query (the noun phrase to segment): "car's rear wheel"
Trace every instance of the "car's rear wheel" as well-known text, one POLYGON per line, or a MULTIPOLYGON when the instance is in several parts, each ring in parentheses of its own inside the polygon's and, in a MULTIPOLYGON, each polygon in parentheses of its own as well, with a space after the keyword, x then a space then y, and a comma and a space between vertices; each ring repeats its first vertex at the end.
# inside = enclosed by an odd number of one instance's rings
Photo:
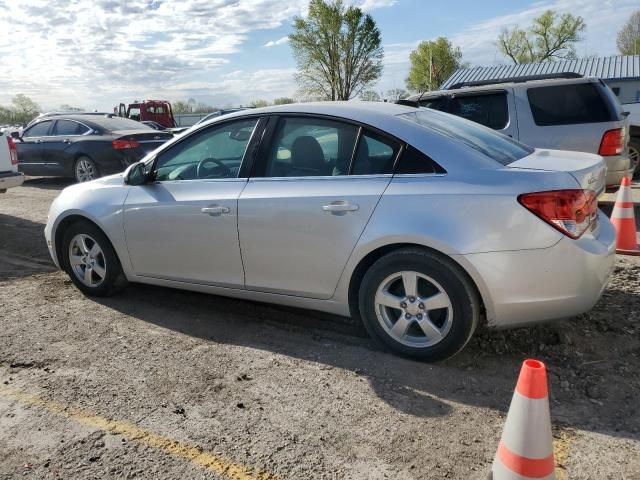
POLYGON ((100 177, 99 172, 97 166, 94 161, 90 158, 86 156, 80 156, 76 161, 74 167, 74 175, 76 182, 80 183, 90 181, 100 177))
POLYGON ((62 248, 62 260, 64 269, 78 288, 86 294, 96 296, 109 296, 126 286, 127 282, 122 270, 119 260, 109 240, 99 228, 88 222, 83 221, 72 224, 64 233, 62 248))
POLYGON ((410 248, 394 251, 378 259, 364 275, 359 292, 359 306, 364 325, 371 336, 385 347, 399 354, 429 361, 443 360, 456 354, 468 343, 478 324, 480 303, 476 290, 460 267, 446 257, 424 250, 410 248))

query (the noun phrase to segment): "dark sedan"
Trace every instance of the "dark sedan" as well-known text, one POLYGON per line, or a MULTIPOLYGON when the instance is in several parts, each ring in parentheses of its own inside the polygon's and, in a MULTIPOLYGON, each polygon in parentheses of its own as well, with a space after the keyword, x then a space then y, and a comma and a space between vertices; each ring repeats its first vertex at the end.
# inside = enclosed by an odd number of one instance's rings
POLYGON ((15 134, 19 160, 18 169, 27 175, 57 176, 72 177, 78 182, 84 182, 106 175, 121 172, 129 165, 141 159, 148 153, 173 137, 170 133, 156 131, 136 121, 107 114, 85 115, 69 115, 44 118, 30 125, 21 136, 15 134))

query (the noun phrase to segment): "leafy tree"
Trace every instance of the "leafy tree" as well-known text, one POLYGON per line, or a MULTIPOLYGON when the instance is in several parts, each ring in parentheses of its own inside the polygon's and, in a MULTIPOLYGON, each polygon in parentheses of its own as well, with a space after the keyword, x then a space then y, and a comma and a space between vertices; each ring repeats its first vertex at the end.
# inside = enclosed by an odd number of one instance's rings
POLYGON ((177 101, 172 103, 172 109, 174 114, 183 114, 192 113, 192 111, 191 107, 187 102, 181 101, 177 101))
POLYGON ((287 97, 280 97, 275 99, 274 98, 273 104, 275 105, 279 105, 290 104, 295 103, 295 99, 287 97))
POLYGON ((258 100, 256 100, 250 103, 250 107, 256 108, 265 107, 269 105, 269 104, 266 100, 260 99, 258 100))
POLYGON ((219 110, 218 108, 204 103, 198 103, 194 109, 193 110, 194 113, 211 113, 219 110))
POLYGON ((380 78, 383 66, 382 61, 384 53, 381 43, 381 33, 371 15, 363 13, 361 9, 353 6, 345 7, 343 0, 334 0, 330 2, 322 0, 310 0, 308 18, 296 17, 294 21, 294 32, 288 37, 298 69, 297 80, 304 96, 315 97, 331 100, 348 100, 357 96, 365 89, 373 84, 380 78))
POLYGON ((459 47, 454 47, 448 39, 444 37, 440 37, 433 41, 422 41, 410 55, 410 61, 411 65, 409 75, 406 81, 408 89, 420 92, 435 90, 456 70, 461 67, 461 62, 462 54, 459 47))
POLYGON ((395 101, 408 98, 410 94, 407 90, 399 88, 395 88, 387 91, 386 96, 389 100, 394 101, 395 101))
POLYGON ((521 29, 517 26, 510 30, 504 29, 498 39, 498 46, 501 52, 512 60, 514 64, 550 61, 558 59, 571 59, 576 58, 575 45, 580 39, 580 34, 585 30, 586 25, 582 17, 569 14, 564 14, 560 16, 553 10, 547 10, 541 16, 534 19, 532 24, 527 31, 521 29))
POLYGON ((381 96, 375 91, 373 90, 366 90, 361 93, 359 98, 363 101, 373 101, 378 102, 382 100, 381 96))
POLYGON ((624 55, 635 55, 640 54, 640 10, 633 13, 627 22, 619 32, 617 38, 617 46, 620 53, 624 55))
POLYGON ((40 106, 30 98, 23 94, 17 94, 11 99, 12 105, 11 110, 13 114, 13 123, 27 123, 37 116, 40 110, 40 106))

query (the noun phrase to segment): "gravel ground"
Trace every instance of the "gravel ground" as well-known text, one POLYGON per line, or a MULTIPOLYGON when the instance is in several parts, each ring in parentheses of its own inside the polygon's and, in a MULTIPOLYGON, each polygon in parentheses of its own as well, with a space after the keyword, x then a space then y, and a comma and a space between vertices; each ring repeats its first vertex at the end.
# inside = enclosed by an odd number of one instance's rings
POLYGON ((547 362, 558 479, 640 479, 640 258, 620 257, 611 283, 597 307, 590 313, 564 321, 528 329, 480 332, 462 354, 447 362, 431 365, 398 358, 376 349, 358 324, 322 314, 135 284, 109 300, 86 298, 51 265, 42 235, 48 205, 65 183, 59 180, 32 179, 0 198, 0 478, 143 478, 414 479, 486 479, 522 360, 531 356, 547 362))

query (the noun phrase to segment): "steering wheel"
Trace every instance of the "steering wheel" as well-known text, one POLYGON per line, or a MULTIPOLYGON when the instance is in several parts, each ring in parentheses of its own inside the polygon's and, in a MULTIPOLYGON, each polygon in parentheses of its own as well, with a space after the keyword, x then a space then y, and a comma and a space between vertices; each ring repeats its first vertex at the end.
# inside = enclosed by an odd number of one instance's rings
MULTIPOLYGON (((206 170, 219 169, 221 174, 225 177, 231 177, 232 173, 230 168, 220 160, 213 158, 209 157, 202 160, 198 163, 196 171, 196 178, 203 178, 200 173, 206 170), (208 165, 215 164, 215 167, 208 165)), ((209 172, 206 178, 214 172, 209 172)))

